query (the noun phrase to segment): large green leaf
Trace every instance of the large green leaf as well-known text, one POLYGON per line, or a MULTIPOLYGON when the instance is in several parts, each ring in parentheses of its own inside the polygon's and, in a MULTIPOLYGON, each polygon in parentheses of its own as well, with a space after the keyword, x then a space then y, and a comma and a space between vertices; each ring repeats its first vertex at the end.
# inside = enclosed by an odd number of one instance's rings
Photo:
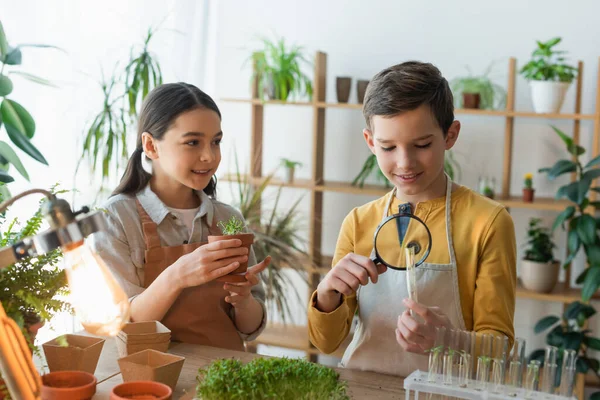
POLYGON ((574 206, 569 206, 559 214, 555 220, 552 227, 552 231, 553 231, 559 226, 563 226, 563 223, 567 220, 571 218, 574 214, 576 210, 574 206))
POLYGON ((588 170, 587 169, 595 166, 600 165, 600 155, 598 155, 588 162, 584 167, 585 170, 588 170))
POLYGON ((584 282, 588 272, 591 269, 587 268, 585 269, 584 269, 582 273, 576 278, 576 282, 577 284, 581 284, 584 282))
POLYGON ((559 176, 563 174, 572 172, 576 171, 577 167, 576 163, 570 160, 558 160, 554 165, 548 172, 548 179, 553 180, 559 176))
POLYGON ((589 179, 591 181, 599 177, 600 177, 600 169, 592 169, 587 171, 583 174, 583 178, 585 179, 589 179))
POLYGON ((8 52, 8 45, 4 30, 1 21, 0 22, 0 59, 2 59, 3 60, 5 56, 8 52))
POLYGON ((600 285, 600 267, 594 266, 589 267, 590 270, 586 276, 584 284, 582 291, 582 301, 589 301, 590 299, 595 293, 600 285))
POLYGON ((7 183, 13 182, 14 180, 14 178, 4 171, 0 171, 0 182, 7 183))
POLYGON ((578 233, 577 230, 570 230, 568 234, 567 241, 567 246, 570 254, 576 254, 578 251, 581 245, 581 241, 578 233))
POLYGON ((13 48, 9 47, 8 53, 4 59, 4 63, 8 65, 20 65, 22 62, 22 54, 19 48, 20 47, 13 48))
POLYGON ((18 103, 12 100, 4 99, 0 107, 0 114, 5 125, 11 125, 12 127, 23 135, 30 139, 34 136, 36 127, 34 119, 25 108, 18 103))
POLYGON ((579 205, 583 202, 586 197, 588 191, 591 184, 591 181, 588 179, 581 179, 583 180, 573 182, 559 189, 559 193, 564 193, 569 200, 579 205))
POLYGON ((577 231, 578 235, 582 241, 586 245, 593 245, 596 239, 596 223, 594 218, 590 215, 584 214, 579 219, 577 223, 577 231))
POLYGON ((586 246, 585 249, 588 263, 592 265, 596 265, 600 266, 600 245, 597 243, 592 244, 594 245, 586 246))
POLYGON ((575 156, 579 156, 585 153, 585 148, 579 145, 575 144, 572 144, 568 149, 569 153, 575 156))
POLYGON ((599 339, 592 337, 587 337, 587 335, 584 339, 584 342, 587 347, 596 350, 600 350, 600 339, 599 339))
POLYGON ((13 84, 11 80, 8 76, 0 74, 0 97, 3 97, 9 95, 13 90, 13 84))
POLYGON ((563 341, 564 348, 578 351, 584 338, 584 335, 580 332, 569 332, 565 334, 563 341))
POLYGON ((14 165, 18 172, 27 180, 29 180, 29 176, 26 170, 18 156, 15 152, 10 146, 10 145, 3 141, 0 141, 0 154, 2 157, 13 165, 14 165))
POLYGON ((570 303, 567 307, 564 313, 564 317, 568 319, 575 319, 581 310, 583 306, 584 305, 580 302, 577 301, 570 303))
POLYGON ((13 143, 27 154, 39 162, 48 165, 48 163, 44 157, 35 146, 31 143, 29 139, 11 125, 9 124, 5 124, 6 129, 9 137, 13 143))
POLYGON ((552 126, 552 128, 558 135, 563 141, 568 149, 573 146, 573 139, 560 130, 554 126, 552 126))
POLYGON ((534 332, 537 334, 541 333, 555 324, 560 321, 560 318, 556 316, 547 316, 538 321, 534 328, 534 332))

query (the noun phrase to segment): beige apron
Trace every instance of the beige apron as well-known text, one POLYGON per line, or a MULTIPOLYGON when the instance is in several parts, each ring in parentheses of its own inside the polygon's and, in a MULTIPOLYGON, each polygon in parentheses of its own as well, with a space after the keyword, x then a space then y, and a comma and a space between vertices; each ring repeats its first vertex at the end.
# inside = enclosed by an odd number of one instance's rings
MULTIPOLYGON (((175 341, 206 345, 235 350, 244 351, 244 345, 234 323, 230 317, 232 306, 223 300, 230 293, 223 289, 223 283, 213 281, 203 285, 184 289, 164 317, 161 322, 171 330, 171 338, 175 341)), ((160 238, 158 234, 157 226, 145 211, 140 202, 136 199, 137 210, 141 220, 146 249, 145 253, 144 274, 145 272, 144 287, 148 287, 164 270, 177 261, 180 257, 193 251, 207 242, 208 235, 203 232, 202 241, 198 243, 185 244, 178 246, 161 246, 160 238)), ((209 235, 221 235, 220 231, 214 223, 209 229, 209 235)))
MULTIPOLYGON (((395 333, 398 318, 405 310, 402 300, 409 297, 405 272, 389 269, 386 273, 380 276, 377 283, 359 287, 357 295, 359 319, 353 339, 344 354, 341 366, 348 368, 373 371, 406 377, 415 370, 428 371, 428 357, 404 351, 397 342, 395 333)), ((438 306, 450 320, 453 326, 464 330, 465 326, 460 303, 455 252, 453 246, 451 226, 451 196, 452 180, 448 177, 447 182, 445 208, 446 230, 450 264, 442 264, 424 263, 416 268, 418 302, 427 306, 438 306)), ((382 221, 386 218, 396 192, 394 188, 384 211, 382 221)), ((374 250, 371 251, 371 259, 375 256, 374 250)))

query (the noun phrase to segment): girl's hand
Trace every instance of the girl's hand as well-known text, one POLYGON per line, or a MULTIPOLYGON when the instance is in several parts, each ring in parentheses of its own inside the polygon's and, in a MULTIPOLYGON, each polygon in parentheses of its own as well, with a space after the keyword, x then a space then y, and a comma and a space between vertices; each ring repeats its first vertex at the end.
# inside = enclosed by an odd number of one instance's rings
POLYGON ((230 295, 225 298, 225 302, 229 303, 237 310, 248 308, 249 304, 255 300, 251 293, 252 287, 260 283, 257 275, 265 269, 267 268, 271 261, 271 257, 269 255, 266 259, 259 263, 248 269, 245 275, 247 281, 239 283, 226 283, 223 288, 228 291, 230 295))
POLYGON ((181 257, 173 264, 174 280, 174 284, 183 289, 189 287, 199 286, 212 281, 218 278, 233 272, 240 264, 248 259, 248 249, 245 247, 241 247, 242 243, 240 239, 228 239, 206 244, 201 246, 192 252, 181 257))
POLYGON ((447 329, 452 329, 453 327, 448 317, 437 307, 428 307, 409 299, 404 299, 403 302, 407 309, 398 318, 396 333, 396 340, 405 351, 419 354, 423 354, 434 346, 436 334, 436 327, 443 326, 447 329), (421 317, 424 323, 419 322, 409 314, 411 310, 416 314, 421 317))

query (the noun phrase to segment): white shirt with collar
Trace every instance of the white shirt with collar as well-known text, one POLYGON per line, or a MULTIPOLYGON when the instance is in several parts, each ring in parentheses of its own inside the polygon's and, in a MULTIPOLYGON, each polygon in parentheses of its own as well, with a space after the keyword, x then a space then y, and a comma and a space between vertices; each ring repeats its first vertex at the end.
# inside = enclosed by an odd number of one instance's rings
MULTIPOLYGON (((135 196, 121 194, 111 197, 102 208, 108 230, 95 233, 87 239, 92 248, 102 258, 130 299, 143 292, 145 245, 140 218, 137 211, 135 199, 138 199, 149 216, 156 224, 162 246, 176 246, 184 244, 205 241, 208 235, 208 226, 212 225, 214 217, 218 220, 227 220, 233 215, 242 220, 242 214, 232 207, 209 197, 204 191, 195 191, 202 202, 192 220, 190 230, 183 220, 169 210, 148 185, 135 196), (205 215, 207 226, 204 222, 205 215)), ((252 295, 263 306, 264 318, 258 330, 248 335, 239 333, 243 340, 250 341, 257 337, 266 326, 265 290, 262 281, 252 288, 252 295)), ((252 266, 257 263, 253 249, 251 249, 247 265, 252 266)))

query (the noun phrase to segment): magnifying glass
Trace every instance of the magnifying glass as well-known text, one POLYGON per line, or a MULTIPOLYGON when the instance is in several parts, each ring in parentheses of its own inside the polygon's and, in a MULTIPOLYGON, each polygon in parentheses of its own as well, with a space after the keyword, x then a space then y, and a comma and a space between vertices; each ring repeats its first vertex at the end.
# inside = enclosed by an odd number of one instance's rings
POLYGON ((379 225, 374 234, 374 248, 375 256, 371 260, 376 264, 381 264, 398 271, 407 271, 407 287, 409 296, 412 300, 417 301, 416 280, 416 268, 426 260, 431 250, 432 244, 431 232, 423 221, 411 213, 402 213, 389 216, 379 225))

